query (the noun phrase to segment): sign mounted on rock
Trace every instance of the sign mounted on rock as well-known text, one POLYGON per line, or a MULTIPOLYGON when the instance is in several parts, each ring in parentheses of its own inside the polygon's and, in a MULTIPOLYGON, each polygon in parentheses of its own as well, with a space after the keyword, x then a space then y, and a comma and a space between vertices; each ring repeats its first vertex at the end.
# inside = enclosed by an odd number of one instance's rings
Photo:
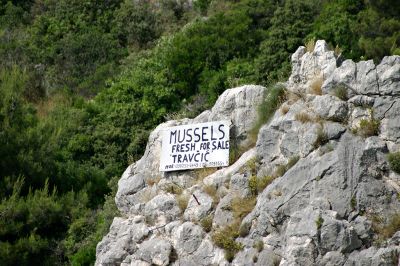
POLYGON ((212 122, 178 126, 165 129, 162 133, 162 148, 160 162, 160 171, 170 171, 199 168, 229 166, 229 131, 230 121, 216 121, 212 122))

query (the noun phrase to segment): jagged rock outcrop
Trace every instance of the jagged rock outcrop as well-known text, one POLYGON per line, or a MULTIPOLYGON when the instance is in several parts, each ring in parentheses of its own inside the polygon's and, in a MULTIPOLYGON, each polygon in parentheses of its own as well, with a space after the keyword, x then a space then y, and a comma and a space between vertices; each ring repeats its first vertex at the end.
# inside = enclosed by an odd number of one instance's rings
POLYGON ((292 56, 292 74, 285 85, 287 98, 271 119, 259 131, 255 146, 249 149, 233 164, 217 171, 199 170, 162 173, 158 171, 161 146, 160 132, 164 127, 218 120, 232 120, 231 139, 240 147, 251 147, 249 133, 257 122, 257 107, 262 101, 268 90, 260 86, 245 86, 228 90, 221 95, 214 107, 195 118, 167 122, 157 127, 151 134, 144 156, 125 171, 119 183, 116 202, 122 216, 115 218, 109 232, 97 246, 96 265, 344 265, 398 265, 400 250, 400 232, 382 239, 378 230, 400 211, 400 176, 391 170, 387 161, 387 153, 400 151, 400 56, 386 56, 378 66, 371 61, 356 62, 345 60, 328 49, 325 41, 317 41, 314 51, 308 52, 302 46, 292 56), (238 248, 228 257, 211 236, 236 222, 237 224, 235 237, 238 248), (252 208, 246 212, 237 210, 241 203, 252 208), (192 194, 202 203, 197 203, 192 194), (264 182, 264 186, 253 186, 264 182), (256 202, 253 208, 250 202, 256 202))

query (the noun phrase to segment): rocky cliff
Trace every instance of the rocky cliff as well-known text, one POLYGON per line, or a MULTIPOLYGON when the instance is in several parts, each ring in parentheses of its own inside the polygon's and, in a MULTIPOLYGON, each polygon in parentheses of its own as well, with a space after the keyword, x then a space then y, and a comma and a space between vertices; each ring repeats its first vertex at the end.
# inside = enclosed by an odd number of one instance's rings
POLYGON ((278 110, 259 130, 256 142, 250 135, 261 115, 258 108, 268 96, 268 88, 250 85, 227 90, 219 98, 214 107, 195 118, 167 122, 158 126, 150 136, 144 156, 126 169, 119 182, 115 200, 122 217, 115 217, 109 232, 97 246, 96 265, 398 265, 400 249, 399 215, 400 207, 400 176, 390 169, 387 154, 400 151, 400 56, 385 57, 378 66, 372 60, 355 63, 331 52, 324 41, 318 41, 311 53, 301 46, 292 56, 292 73, 285 85, 285 96, 278 110), (231 137, 231 149, 235 148, 242 155, 227 168, 168 172, 158 172, 161 146, 161 130, 166 127, 217 120, 232 120, 231 137))

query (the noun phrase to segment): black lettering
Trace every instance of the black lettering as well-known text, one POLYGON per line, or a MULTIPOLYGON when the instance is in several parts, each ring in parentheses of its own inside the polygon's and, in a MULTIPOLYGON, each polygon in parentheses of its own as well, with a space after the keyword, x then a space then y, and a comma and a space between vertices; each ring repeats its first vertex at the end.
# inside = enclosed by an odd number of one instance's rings
POLYGON ((178 142, 180 143, 184 142, 185 138, 185 134, 186 130, 184 128, 183 132, 183 134, 181 130, 178 131, 178 142), (181 136, 182 138, 182 139, 180 138, 181 136))
POLYGON ((216 143, 216 141, 213 141, 212 144, 212 150, 215 150, 217 148, 216 143))
POLYGON ((194 157, 195 162, 199 162, 198 155, 199 157, 200 153, 196 153, 194 157))
POLYGON ((171 131, 170 134, 170 145, 172 142, 172 137, 174 137, 174 142, 173 142, 175 145, 176 141, 176 129, 175 131, 171 131))
POLYGON ((201 128, 195 128, 194 131, 194 136, 196 137, 195 142, 199 142, 201 138, 200 134, 196 132, 201 128))
POLYGON ((177 163, 178 161, 178 163, 182 163, 181 158, 182 160, 182 155, 179 154, 178 157, 177 163))
POLYGON ((229 140, 225 141, 225 148, 228 149, 229 149, 229 140))
POLYGON ((207 162, 208 162, 208 158, 207 157, 209 154, 209 152, 206 152, 204 156, 204 161, 207 162))
POLYGON ((213 137, 214 133, 214 126, 211 126, 211 140, 216 140, 218 139, 213 137))
POLYGON ((189 133, 189 131, 193 131, 192 127, 191 129, 190 127, 189 130, 188 128, 186 132, 187 140, 185 141, 190 142, 191 142, 193 138, 191 133, 189 133))
POLYGON ((191 146, 190 150, 192 151, 195 150, 195 143, 192 143, 190 144, 191 146))
POLYGON ((183 155, 183 160, 182 161, 183 163, 188 162, 188 159, 186 154, 183 155))
POLYGON ((219 124, 218 130, 222 133, 222 137, 218 138, 221 139, 223 139, 225 137, 225 133, 222 128, 221 130, 221 126, 223 129, 224 125, 222 123, 220 126, 219 124))
POLYGON ((205 137, 207 133, 207 132, 204 131, 209 128, 207 127, 202 127, 202 141, 207 141, 209 140, 205 137))
POLYGON ((176 159, 177 155, 172 155, 173 159, 173 163, 176 163, 176 159))

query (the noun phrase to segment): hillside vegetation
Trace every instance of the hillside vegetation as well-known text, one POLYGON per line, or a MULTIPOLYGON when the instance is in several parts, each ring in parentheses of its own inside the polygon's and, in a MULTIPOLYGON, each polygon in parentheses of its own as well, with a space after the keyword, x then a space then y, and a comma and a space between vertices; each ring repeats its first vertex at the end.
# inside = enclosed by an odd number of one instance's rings
POLYGON ((212 105, 225 89, 245 84, 259 84, 268 86, 287 78, 290 71, 289 56, 302 44, 311 50, 315 39, 325 39, 337 53, 354 60, 369 59, 379 62, 385 55, 400 54, 400 5, 394 0, 352 1, 348 0, 328 1, 262 0, 226 1, 197 0, 192 4, 170 0, 163 1, 127 0, 101 1, 59 0, 1 1, 0 11, 0 256, 2 265, 90 265, 94 262, 96 245, 105 233, 117 211, 113 201, 118 177, 126 166, 141 157, 150 131, 163 120, 193 117, 212 105))

